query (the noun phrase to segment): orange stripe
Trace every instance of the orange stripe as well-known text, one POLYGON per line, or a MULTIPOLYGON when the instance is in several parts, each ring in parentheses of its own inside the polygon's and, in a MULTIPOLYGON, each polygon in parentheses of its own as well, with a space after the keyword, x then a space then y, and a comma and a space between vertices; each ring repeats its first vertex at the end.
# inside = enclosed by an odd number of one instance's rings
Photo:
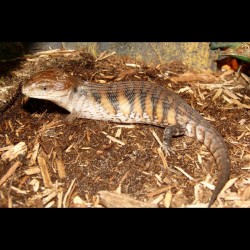
POLYGON ((134 113, 140 115, 138 116, 142 117, 142 110, 141 103, 139 97, 139 92, 137 92, 135 96, 134 107, 134 113))
POLYGON ((171 107, 170 108, 167 114, 167 121, 169 125, 176 125, 176 112, 174 107, 173 106, 171 107))
POLYGON ((163 98, 161 95, 160 97, 157 104, 156 109, 156 117, 159 123, 162 123, 163 121, 163 98))
POLYGON ((131 106, 128 100, 125 95, 124 90, 123 91, 119 91, 118 94, 118 100, 119 106, 124 116, 128 117, 130 114, 130 106, 131 106))
POLYGON ((101 97, 101 103, 102 105, 106 110, 109 114, 114 114, 115 116, 116 112, 114 108, 110 102, 106 94, 102 94, 101 97))
POLYGON ((149 116, 151 121, 155 120, 153 118, 153 110, 152 99, 151 101, 152 94, 150 93, 148 93, 146 97, 145 104, 145 110, 148 115, 149 116))

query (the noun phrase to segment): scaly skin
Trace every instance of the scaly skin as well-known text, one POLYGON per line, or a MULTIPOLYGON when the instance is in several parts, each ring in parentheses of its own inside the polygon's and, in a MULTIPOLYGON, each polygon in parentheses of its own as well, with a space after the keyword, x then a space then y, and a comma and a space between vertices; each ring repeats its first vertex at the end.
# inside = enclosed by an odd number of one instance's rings
POLYGON ((213 203, 229 178, 231 166, 229 152, 227 146, 222 137, 201 115, 183 100, 174 92, 162 86, 148 82, 120 82, 108 84, 101 84, 85 82, 75 77, 69 75, 58 69, 52 69, 46 71, 40 72, 23 85, 22 92, 27 96, 34 98, 49 100, 64 108, 70 112, 70 119, 75 117, 124 123, 139 123, 150 124, 165 128, 163 142, 164 148, 166 152, 171 151, 171 144, 172 136, 177 135, 185 135, 196 139, 205 145, 213 155, 219 168, 219 175, 216 187, 209 202, 209 208, 213 203))

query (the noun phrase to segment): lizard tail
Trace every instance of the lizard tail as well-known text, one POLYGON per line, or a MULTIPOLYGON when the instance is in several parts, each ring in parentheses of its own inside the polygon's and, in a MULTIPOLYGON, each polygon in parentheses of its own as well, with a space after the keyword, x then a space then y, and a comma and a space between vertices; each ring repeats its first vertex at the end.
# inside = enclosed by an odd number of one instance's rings
POLYGON ((195 138, 206 146, 213 156, 216 162, 219 169, 218 181, 211 197, 208 207, 210 207, 215 201, 218 195, 225 185, 229 178, 230 174, 231 165, 229 151, 226 143, 221 135, 206 121, 201 121, 203 122, 197 123, 193 122, 189 127, 187 135, 195 138))
POLYGON ((211 153, 215 159, 216 162, 219 169, 219 171, 218 180, 210 200, 209 203, 208 207, 212 207, 211 206, 215 201, 221 190, 222 190, 229 178, 230 174, 231 165, 229 151, 227 145, 224 140, 223 138, 213 127, 209 126, 207 122, 202 122, 205 124, 200 124, 196 126, 196 138, 206 146, 211 153))
POLYGON ((226 144, 223 139, 219 134, 213 132, 211 135, 211 141, 209 144, 204 141, 205 146, 209 149, 215 159, 216 162, 219 168, 219 174, 217 184, 209 202, 209 203, 208 207, 212 207, 211 206, 215 201, 218 195, 225 185, 229 178, 230 174, 231 164, 230 160, 229 151, 226 144))

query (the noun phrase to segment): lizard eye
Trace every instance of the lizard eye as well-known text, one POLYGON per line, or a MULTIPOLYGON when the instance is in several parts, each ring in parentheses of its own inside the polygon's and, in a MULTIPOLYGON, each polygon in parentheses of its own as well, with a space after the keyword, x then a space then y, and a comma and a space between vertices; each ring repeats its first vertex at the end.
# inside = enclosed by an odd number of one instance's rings
POLYGON ((43 89, 45 92, 47 89, 47 87, 44 86, 43 89))

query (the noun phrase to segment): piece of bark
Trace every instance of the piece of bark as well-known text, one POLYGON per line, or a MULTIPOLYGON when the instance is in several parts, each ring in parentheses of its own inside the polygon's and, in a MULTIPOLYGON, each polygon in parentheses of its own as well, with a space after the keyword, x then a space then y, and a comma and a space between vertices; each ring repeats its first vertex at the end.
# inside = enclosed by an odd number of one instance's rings
POLYGON ((74 189, 75 185, 74 186, 76 179, 77 178, 73 179, 66 193, 65 194, 64 198, 63 199, 63 207, 65 208, 69 206, 69 200, 74 189))
POLYGON ((36 164, 36 161, 40 145, 37 141, 34 146, 32 151, 32 155, 30 160, 29 162, 29 166, 32 166, 36 164))
POLYGON ((0 180, 0 188, 4 182, 10 177, 12 176, 15 171, 21 164, 21 163, 22 162, 18 161, 14 163, 8 171, 0 180))
POLYGON ((59 178, 62 179, 66 178, 65 166, 64 166, 63 162, 59 159, 55 159, 55 162, 57 167, 59 178))
POLYGON ((129 76, 135 75, 138 71, 138 69, 131 68, 133 69, 129 69, 121 71, 115 80, 116 81, 120 81, 129 76))
POLYGON ((52 187, 52 183, 49 173, 46 162, 44 158, 40 156, 37 157, 39 167, 40 167, 43 180, 44 184, 44 185, 46 188, 50 188, 52 187))
POLYGON ((33 166, 35 167, 31 167, 25 170, 24 171, 26 175, 33 175, 37 174, 41 172, 40 168, 37 166, 33 166))
POLYGON ((98 193, 100 197, 100 204, 108 208, 155 208, 159 207, 155 204, 150 203, 148 202, 144 202, 137 200, 134 199, 128 196, 129 195, 114 193, 115 192, 103 191, 99 191, 98 193))
POLYGON ((25 143, 26 142, 19 142, 18 144, 14 145, 7 151, 3 154, 2 154, 1 158, 5 161, 9 160, 10 161, 14 159, 20 155, 22 155, 27 151, 27 147, 25 143))
POLYGON ((147 194, 147 197, 150 198, 162 193, 168 191, 173 187, 171 186, 166 186, 162 187, 151 192, 147 194))

